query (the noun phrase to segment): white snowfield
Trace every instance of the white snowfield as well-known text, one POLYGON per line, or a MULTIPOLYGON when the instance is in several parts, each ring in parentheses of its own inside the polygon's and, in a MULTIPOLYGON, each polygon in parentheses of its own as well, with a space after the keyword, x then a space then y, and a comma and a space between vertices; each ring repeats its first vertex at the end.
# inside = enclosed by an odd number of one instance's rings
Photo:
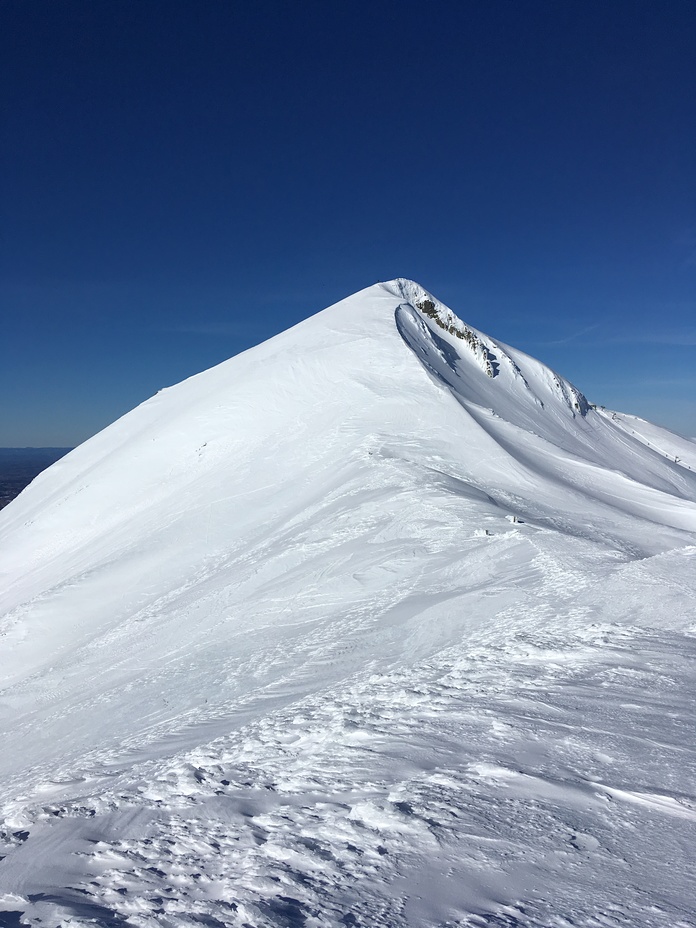
POLYGON ((639 419, 591 407, 578 390, 543 364, 469 327, 417 284, 401 279, 370 287, 246 353, 156 395, 42 473, 0 517, 0 925, 277 928, 480 928, 685 928, 696 925, 696 444, 639 419))

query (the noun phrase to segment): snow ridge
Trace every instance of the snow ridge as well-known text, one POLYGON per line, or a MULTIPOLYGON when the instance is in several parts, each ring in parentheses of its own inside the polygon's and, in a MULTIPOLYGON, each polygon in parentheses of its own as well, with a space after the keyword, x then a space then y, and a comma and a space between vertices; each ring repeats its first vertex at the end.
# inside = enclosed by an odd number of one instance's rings
POLYGON ((453 311, 438 300, 413 281, 398 278, 396 282, 402 294, 410 306, 414 307, 424 316, 434 321, 439 328, 463 341, 468 347, 486 375, 491 378, 497 376, 498 372, 497 359, 485 337, 464 323, 453 311))
MULTIPOLYGON (((534 389, 510 351, 479 331, 463 322, 453 311, 414 281, 398 278, 393 283, 395 291, 405 299, 405 306, 417 310, 426 322, 433 323, 444 333, 455 337, 458 341, 449 343, 459 352, 465 345, 482 371, 491 379, 498 377, 503 364, 517 383, 517 387, 522 387, 537 406, 544 408, 544 400, 538 391, 534 389)), ((554 398, 561 401, 572 415, 585 416, 591 407, 583 394, 572 384, 557 374, 545 368, 548 375, 545 379, 550 383, 554 398)), ((430 328, 434 335, 436 330, 430 328)))

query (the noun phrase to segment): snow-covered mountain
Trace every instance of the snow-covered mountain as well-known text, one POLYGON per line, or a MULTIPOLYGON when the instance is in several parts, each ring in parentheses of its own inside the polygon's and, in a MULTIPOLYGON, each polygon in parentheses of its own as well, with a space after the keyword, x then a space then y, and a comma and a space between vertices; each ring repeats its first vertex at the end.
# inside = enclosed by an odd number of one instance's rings
POLYGON ((639 419, 592 407, 578 389, 541 363, 469 326, 416 283, 400 279, 366 289, 251 350, 155 396, 42 473, 0 516, 0 807, 5 858, 0 863, 0 924, 140 926, 516 926, 693 926, 696 901, 690 875, 696 838, 696 736, 693 725, 696 643, 696 444, 639 419))

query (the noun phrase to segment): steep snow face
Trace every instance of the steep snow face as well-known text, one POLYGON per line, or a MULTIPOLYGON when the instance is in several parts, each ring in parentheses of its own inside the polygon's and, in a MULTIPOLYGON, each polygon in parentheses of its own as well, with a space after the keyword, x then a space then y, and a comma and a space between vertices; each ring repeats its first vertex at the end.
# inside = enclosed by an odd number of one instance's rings
POLYGON ((461 321, 451 310, 414 282, 402 279, 394 281, 396 291, 407 301, 397 309, 397 319, 418 318, 418 314, 434 321, 437 328, 461 341, 460 351, 452 350, 458 344, 449 340, 449 351, 443 348, 442 335, 431 326, 421 328, 421 338, 416 340, 422 351, 425 344, 433 342, 448 366, 456 372, 465 360, 473 358, 489 378, 507 374, 507 389, 510 390, 510 377, 519 414, 530 399, 538 406, 544 408, 544 400, 567 406, 573 416, 587 414, 589 407, 586 399, 572 384, 537 362, 499 343, 461 321), (524 375, 515 355, 533 372, 532 387, 524 375), (412 313, 415 308, 419 314, 412 313))
POLYGON ((236 358, 161 392, 52 466, 0 514, 0 799, 6 847, 0 866, 0 911, 21 912, 27 924, 252 925, 434 926, 500 924, 531 926, 605 924, 686 925, 691 904, 688 855, 676 853, 696 838, 696 746, 692 726, 696 527, 696 446, 654 425, 590 406, 578 389, 539 362, 469 326, 418 284, 400 279, 368 288, 236 358), (639 874, 626 889, 626 866, 639 874))
MULTIPOLYGON (((696 530, 693 505, 682 506, 685 500, 693 502, 696 488, 693 443, 677 438, 663 429, 653 443, 640 441, 641 429, 627 430, 620 427, 622 416, 597 412, 575 386, 533 358, 492 339, 462 322, 454 313, 412 281, 394 281, 395 290, 407 300, 396 309, 397 330, 434 379, 445 387, 498 446, 487 451, 497 460, 501 449, 519 465, 528 466, 532 482, 541 474, 580 490, 618 509, 691 531, 696 530), (629 430, 635 441, 626 442, 629 430), (675 508, 669 497, 679 500, 675 508)), ((517 489, 509 485, 506 489, 517 495, 517 489)))

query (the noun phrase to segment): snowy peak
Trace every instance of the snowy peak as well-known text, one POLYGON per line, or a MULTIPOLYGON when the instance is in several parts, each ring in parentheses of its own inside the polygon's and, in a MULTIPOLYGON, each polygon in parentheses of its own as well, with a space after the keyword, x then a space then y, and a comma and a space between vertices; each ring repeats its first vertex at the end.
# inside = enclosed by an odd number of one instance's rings
POLYGON ((573 386, 539 362, 478 332, 411 280, 370 286, 257 347, 156 395, 48 469, 0 514, 0 923, 17 925, 259 926, 324 925, 387 928, 515 923, 520 928, 604 924, 610 910, 622 924, 659 928, 687 925, 696 817, 694 792, 684 788, 696 749, 683 735, 693 729, 696 502, 696 445, 634 418, 590 409, 573 386), (613 902, 629 871, 636 876, 625 900, 626 917, 613 902))
POLYGON ((485 337, 474 329, 468 326, 448 307, 435 298, 416 282, 404 279, 397 279, 394 283, 410 307, 418 310, 421 315, 431 320, 442 330, 464 342, 486 375, 492 378, 499 374, 499 365, 485 337))
POLYGON ((633 545, 635 517, 663 527, 656 533, 640 533, 650 551, 673 545, 673 529, 692 531, 696 524, 695 496, 693 446, 661 430, 650 442, 640 440, 640 428, 627 429, 592 409, 574 386, 540 362, 478 331, 417 283, 401 278, 364 289, 246 352, 157 394, 49 468, 0 514, 0 587, 0 609, 15 607, 39 576, 48 589, 72 571, 80 574, 143 543, 156 570, 169 559, 164 538, 173 522, 190 562, 228 550, 230 525, 240 534, 260 517, 259 499, 270 506, 269 520, 286 518, 298 493, 321 496, 319 472, 331 483, 344 468, 380 461, 400 460, 407 469, 431 474, 433 461, 452 478, 508 506, 512 498, 517 512, 555 526, 561 511, 563 530, 584 532, 585 513, 596 503, 613 544, 633 545))
MULTIPOLYGON (((506 408, 516 393, 520 414, 530 405, 542 410, 548 403, 573 418, 587 415, 590 405, 584 396, 574 385, 539 362, 496 341, 463 321, 447 306, 414 281, 399 278, 386 285, 405 301, 396 309, 396 322, 399 332, 427 369, 449 388, 459 400, 468 400, 498 410, 501 398, 507 394, 506 408), (466 370, 473 374, 472 363, 490 380, 500 379, 489 391, 478 378, 476 388, 467 382, 466 370)), ((516 414, 511 410, 512 422, 516 414)))

